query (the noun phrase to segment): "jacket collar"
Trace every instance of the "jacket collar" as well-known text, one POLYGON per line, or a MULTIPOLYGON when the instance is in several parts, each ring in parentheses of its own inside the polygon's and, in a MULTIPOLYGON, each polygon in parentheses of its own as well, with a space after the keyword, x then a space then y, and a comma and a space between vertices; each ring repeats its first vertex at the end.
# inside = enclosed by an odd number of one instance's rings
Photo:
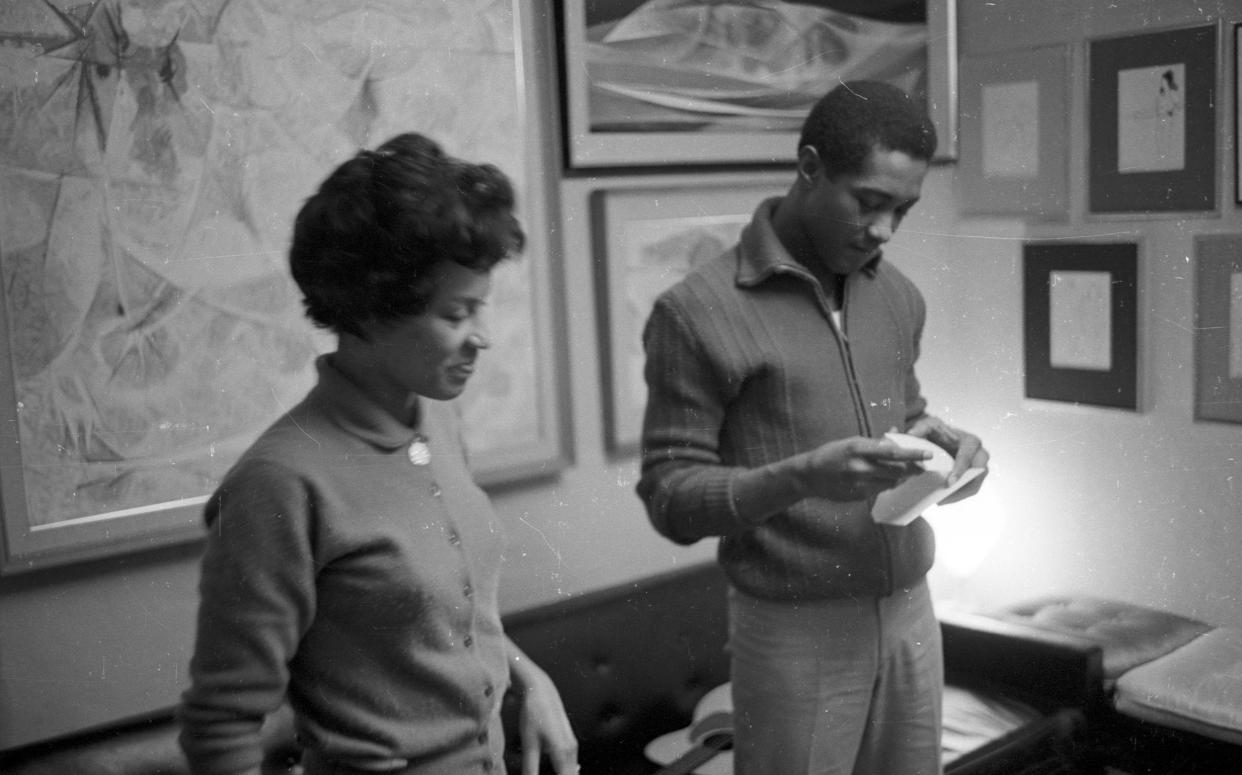
POLYGON ((377 447, 392 450, 410 444, 418 434, 418 429, 403 424, 373 401, 342 372, 333 365, 331 354, 321 356, 315 361, 319 380, 309 397, 321 405, 331 420, 343 430, 377 447))
MULTIPOLYGON (((773 197, 762 202, 756 210, 750 224, 743 230, 738 247, 738 267, 735 281, 742 287, 755 287, 777 273, 792 273, 815 279, 809 270, 791 256, 777 236, 771 218, 782 197, 773 197)), ((869 277, 874 277, 883 256, 877 256, 859 270, 869 277)))

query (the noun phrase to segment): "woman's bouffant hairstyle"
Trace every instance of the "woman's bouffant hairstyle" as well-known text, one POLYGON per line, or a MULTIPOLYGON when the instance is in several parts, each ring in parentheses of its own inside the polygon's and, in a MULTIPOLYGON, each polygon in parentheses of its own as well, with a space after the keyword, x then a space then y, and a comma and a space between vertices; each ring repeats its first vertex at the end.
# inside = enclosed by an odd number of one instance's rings
POLYGON ((363 150, 334 170, 300 209, 295 221, 290 256, 291 274, 303 294, 306 313, 315 324, 338 333, 364 336, 362 325, 369 322, 388 323, 422 313, 436 291, 432 268, 447 260, 476 271, 489 271, 497 262, 522 249, 526 237, 513 213, 515 199, 512 184, 502 171, 489 164, 472 164, 449 156, 433 141, 417 133, 404 133, 371 151, 363 150))
POLYGON ((830 176, 861 173, 863 164, 872 150, 876 148, 905 152, 915 159, 930 161, 937 145, 936 131, 924 107, 895 85, 875 81, 852 81, 842 83, 823 96, 813 107, 803 124, 798 149, 809 145, 815 149, 830 176))

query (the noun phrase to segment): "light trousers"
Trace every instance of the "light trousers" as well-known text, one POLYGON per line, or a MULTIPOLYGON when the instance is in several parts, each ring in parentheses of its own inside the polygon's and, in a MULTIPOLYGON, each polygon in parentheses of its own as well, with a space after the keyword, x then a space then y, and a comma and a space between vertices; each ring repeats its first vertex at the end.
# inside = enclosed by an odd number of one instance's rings
POLYGON ((926 581, 886 597, 794 603, 763 601, 731 589, 729 599, 732 684, 735 721, 735 775, 940 775, 941 707, 944 681, 941 636, 926 581))

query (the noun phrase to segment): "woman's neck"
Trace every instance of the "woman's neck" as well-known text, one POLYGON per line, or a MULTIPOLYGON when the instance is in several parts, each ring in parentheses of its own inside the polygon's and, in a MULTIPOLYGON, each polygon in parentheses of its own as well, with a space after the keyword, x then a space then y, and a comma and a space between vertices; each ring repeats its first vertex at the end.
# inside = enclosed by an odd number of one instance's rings
POLYGON ((332 365, 369 398, 399 422, 413 428, 417 427, 419 419, 418 394, 411 392, 396 391, 382 379, 382 371, 376 367, 377 359, 373 357, 363 340, 348 341, 342 335, 337 349, 330 357, 332 365))

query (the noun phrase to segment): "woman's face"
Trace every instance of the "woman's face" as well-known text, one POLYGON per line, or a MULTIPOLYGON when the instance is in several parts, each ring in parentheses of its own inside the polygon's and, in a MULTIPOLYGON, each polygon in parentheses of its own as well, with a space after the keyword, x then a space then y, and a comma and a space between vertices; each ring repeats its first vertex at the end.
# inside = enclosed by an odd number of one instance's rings
POLYGON ((474 371, 479 353, 490 345, 480 316, 491 287, 490 272, 477 272, 446 260, 435 267, 436 291, 424 312, 393 323, 369 327, 367 345, 372 351, 373 372, 370 378, 381 402, 399 405, 413 393, 435 400, 448 400, 460 395, 474 371))

